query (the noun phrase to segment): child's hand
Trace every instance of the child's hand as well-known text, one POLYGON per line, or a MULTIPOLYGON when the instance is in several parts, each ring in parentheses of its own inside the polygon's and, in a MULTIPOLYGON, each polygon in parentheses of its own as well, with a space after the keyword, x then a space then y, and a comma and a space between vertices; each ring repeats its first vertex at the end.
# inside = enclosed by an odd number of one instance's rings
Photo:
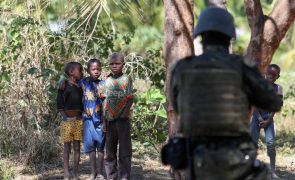
POLYGON ((104 121, 102 126, 102 130, 105 134, 107 131, 107 123, 109 122, 105 121, 104 121))
POLYGON ((105 134, 107 131, 107 129, 106 124, 104 124, 102 129, 105 134))
POLYGON ((266 121, 260 121, 259 123, 259 127, 262 128, 266 128, 270 123, 270 121, 268 120, 266 121))
POLYGON ((120 116, 120 118, 129 118, 130 112, 130 110, 124 110, 120 116))

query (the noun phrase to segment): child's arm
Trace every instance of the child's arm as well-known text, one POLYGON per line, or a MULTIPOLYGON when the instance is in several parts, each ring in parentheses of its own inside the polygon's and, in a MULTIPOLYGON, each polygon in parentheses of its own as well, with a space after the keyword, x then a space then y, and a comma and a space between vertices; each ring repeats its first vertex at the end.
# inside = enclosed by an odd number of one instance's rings
POLYGON ((133 90, 133 85, 132 80, 129 76, 128 79, 128 85, 126 89, 126 97, 128 100, 124 108, 124 112, 123 110, 121 117, 129 117, 131 107, 133 103, 134 99, 133 90))
POLYGON ((122 118, 129 117, 131 107, 133 103, 133 99, 129 99, 128 102, 127 102, 123 112, 121 116, 122 118))
POLYGON ((259 122, 263 121, 263 119, 257 108, 255 106, 254 110, 253 114, 254 112, 258 118, 259 122))
POLYGON ((261 128, 265 128, 270 125, 273 121, 273 117, 275 113, 273 111, 271 114, 270 112, 270 116, 267 120, 263 121, 260 122, 259 125, 261 128))
POLYGON ((105 114, 102 108, 101 115, 102 129, 103 132, 107 132, 108 128, 108 123, 107 119, 106 119, 104 114, 105 114))
POLYGON ((64 110, 65 103, 64 98, 65 82, 66 81, 62 81, 59 85, 58 89, 57 98, 57 108, 58 112, 62 115, 64 121, 65 120, 67 119, 67 117, 64 111, 64 110))
POLYGON ((259 121, 259 127, 263 128, 267 127, 270 123, 269 120, 264 120, 259 112, 257 108, 256 109, 255 107, 254 112, 256 115, 259 121))

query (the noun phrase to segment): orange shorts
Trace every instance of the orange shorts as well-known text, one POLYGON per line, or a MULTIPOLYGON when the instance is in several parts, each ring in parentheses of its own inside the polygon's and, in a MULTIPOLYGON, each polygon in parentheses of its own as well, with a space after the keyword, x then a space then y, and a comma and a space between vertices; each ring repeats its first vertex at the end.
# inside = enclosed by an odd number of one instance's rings
POLYGON ((61 129, 60 127, 61 133, 61 140, 63 143, 70 142, 76 140, 82 141, 82 139, 83 131, 82 133, 83 127, 83 121, 82 119, 78 119, 75 117, 68 117, 66 121, 62 121, 61 124, 61 129))

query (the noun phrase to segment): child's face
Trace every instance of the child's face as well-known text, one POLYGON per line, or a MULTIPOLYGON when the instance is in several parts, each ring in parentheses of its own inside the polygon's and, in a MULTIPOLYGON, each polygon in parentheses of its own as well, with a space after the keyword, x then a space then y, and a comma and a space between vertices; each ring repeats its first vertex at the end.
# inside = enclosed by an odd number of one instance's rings
POLYGON ((276 68, 272 67, 268 68, 266 76, 266 78, 269 82, 274 83, 279 77, 279 72, 276 68))
POLYGON ((76 67, 71 71, 71 75, 77 80, 81 80, 83 77, 83 71, 82 67, 78 66, 76 67))
POLYGON ((112 73, 116 75, 117 74, 118 74, 122 73, 123 65, 124 65, 122 61, 118 59, 111 59, 109 62, 110 70, 111 68, 112 73))
POLYGON ((101 66, 97 63, 92 63, 89 68, 88 71, 89 74, 92 79, 98 79, 100 77, 101 73, 101 66))

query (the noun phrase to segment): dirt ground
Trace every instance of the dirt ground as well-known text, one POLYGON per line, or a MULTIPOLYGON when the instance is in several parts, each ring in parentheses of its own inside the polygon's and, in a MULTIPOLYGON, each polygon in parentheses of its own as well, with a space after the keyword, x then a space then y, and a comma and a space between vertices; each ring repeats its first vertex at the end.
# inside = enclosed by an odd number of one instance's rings
MULTIPOLYGON (((280 180, 295 180, 295 154, 289 155, 284 155, 280 153, 277 153, 277 159, 276 157, 277 163, 276 162, 277 168, 277 174, 280 178, 280 180)), ((268 165, 269 161, 269 159, 265 151, 259 151, 258 154, 258 159, 264 162, 268 165)))
MULTIPOLYGON (((132 165, 131 180, 168 180, 172 179, 169 174, 169 168, 162 165, 157 158, 154 159, 140 155, 134 155, 132 161, 132 165)), ((20 180, 34 180, 39 179, 54 180, 63 179, 62 161, 60 163, 52 165, 48 164, 41 165, 36 168, 37 170, 33 171, 29 169, 19 166, 16 171, 18 175, 14 178, 20 180)), ((285 155, 277 154, 277 173, 281 180, 295 180, 295 155, 285 155)), ((90 166, 87 155, 81 155, 80 176, 81 180, 85 180, 89 179, 90 171, 90 166)), ((264 151, 259 151, 259 155, 258 158, 264 162, 268 163, 268 159, 264 151)))
MULTIPOLYGON (((169 168, 162 166, 158 159, 151 159, 147 157, 141 157, 137 155, 133 157, 132 162, 131 179, 134 180, 171 180, 170 176, 168 172, 169 168)), ((54 180, 63 179, 62 163, 52 165, 40 165, 38 168, 37 174, 33 175, 26 169, 22 167, 18 167, 17 172, 16 180, 34 180, 39 179, 50 180, 54 180)), ((90 178, 90 166, 88 158, 86 155, 81 155, 80 176, 80 180, 86 180, 90 178)))

